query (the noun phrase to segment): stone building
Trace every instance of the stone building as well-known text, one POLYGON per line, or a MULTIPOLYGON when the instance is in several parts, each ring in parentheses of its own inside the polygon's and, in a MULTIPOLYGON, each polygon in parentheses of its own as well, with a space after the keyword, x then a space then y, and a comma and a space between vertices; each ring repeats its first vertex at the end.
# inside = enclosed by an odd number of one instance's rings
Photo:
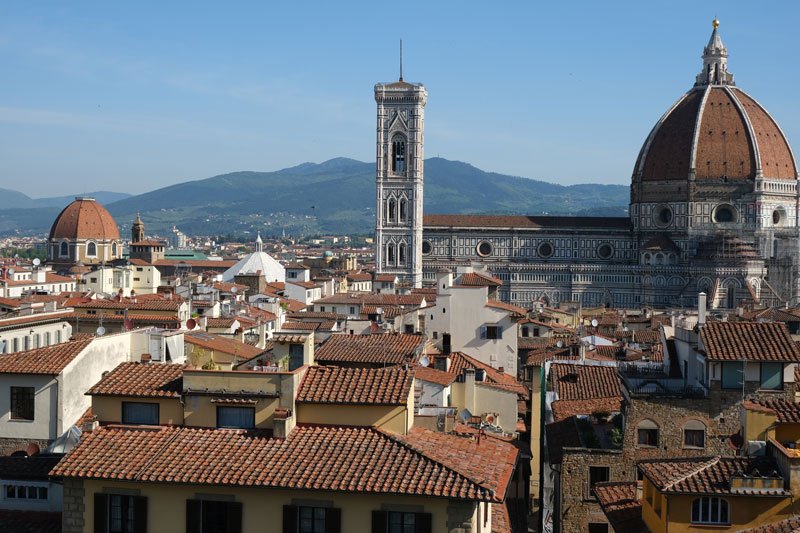
POLYGON ((659 119, 644 142, 633 168, 629 217, 577 217, 426 214, 422 220, 422 111, 427 94, 421 86, 402 82, 375 86, 378 104, 376 264, 379 272, 397 273, 407 283, 434 282, 437 270, 482 262, 501 280, 500 298, 526 308, 533 302, 573 302, 620 307, 694 305, 699 291, 707 291, 711 307, 735 307, 742 301, 769 303, 790 301, 798 298, 797 259, 798 206, 797 169, 792 151, 778 124, 756 100, 736 86, 727 66, 728 53, 714 20, 711 37, 703 52, 703 66, 692 87, 659 119), (403 157, 393 141, 408 139, 408 167, 395 167, 403 157), (414 207, 401 212, 401 198, 414 207), (421 240, 416 228, 423 226, 421 240))

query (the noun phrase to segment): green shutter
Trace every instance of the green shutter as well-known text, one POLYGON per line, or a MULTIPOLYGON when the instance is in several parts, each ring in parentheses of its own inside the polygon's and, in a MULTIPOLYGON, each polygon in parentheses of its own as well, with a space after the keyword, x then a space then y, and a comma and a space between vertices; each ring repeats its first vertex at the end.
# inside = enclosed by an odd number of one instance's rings
POLYGON ((760 367, 761 381, 761 388, 771 390, 779 390, 783 388, 783 363, 761 363, 760 367))
POLYGON ((242 529, 242 518, 243 506, 241 502, 227 502, 227 533, 241 533, 242 529))
POLYGON ((325 523, 326 525, 326 533, 341 533, 341 509, 337 508, 327 508, 326 511, 325 523))
POLYGON ((186 500, 186 533, 200 533, 201 505, 201 500, 186 500))
POLYGON ((133 533, 147 533, 147 497, 136 496, 132 498, 133 502, 134 524, 134 529, 133 533))
POLYGON ((296 506, 288 505, 283 505, 283 533, 297 533, 298 528, 297 527, 298 512, 296 506))
POLYGON ((387 533, 387 512, 383 511, 372 511, 372 533, 387 533))
POLYGON ((108 503, 108 495, 101 493, 94 493, 94 533, 106 533, 107 529, 108 503))

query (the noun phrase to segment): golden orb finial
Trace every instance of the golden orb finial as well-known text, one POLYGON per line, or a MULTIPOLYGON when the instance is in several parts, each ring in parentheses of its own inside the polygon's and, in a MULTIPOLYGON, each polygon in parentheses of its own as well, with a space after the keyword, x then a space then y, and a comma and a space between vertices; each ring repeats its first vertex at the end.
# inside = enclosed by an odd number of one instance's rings
POLYGON ((719 20, 715 18, 712 22, 712 25, 714 29, 718 28, 720 24, 720 22, 719 20))

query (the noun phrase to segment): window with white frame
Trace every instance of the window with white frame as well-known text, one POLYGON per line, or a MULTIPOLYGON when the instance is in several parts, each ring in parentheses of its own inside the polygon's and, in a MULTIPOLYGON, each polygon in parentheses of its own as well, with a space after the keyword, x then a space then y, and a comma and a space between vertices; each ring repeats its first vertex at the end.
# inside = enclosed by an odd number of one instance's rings
POLYGON ((729 508, 727 500, 717 497, 702 497, 694 500, 692 504, 691 517, 691 523, 696 524, 717 524, 726 525, 730 523, 729 508))

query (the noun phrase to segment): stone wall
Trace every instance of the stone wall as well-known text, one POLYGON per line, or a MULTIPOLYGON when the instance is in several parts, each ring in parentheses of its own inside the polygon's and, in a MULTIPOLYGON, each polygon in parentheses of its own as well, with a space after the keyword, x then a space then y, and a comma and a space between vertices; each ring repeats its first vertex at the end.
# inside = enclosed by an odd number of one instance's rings
POLYGON ((85 493, 82 480, 69 478, 63 479, 63 498, 62 521, 62 533, 83 533, 85 524, 84 519, 85 505, 84 501, 85 493))
POLYGON ((44 439, 30 439, 8 438, 0 438, 0 456, 7 455, 20 451, 28 452, 29 445, 34 444, 39 447, 39 451, 43 451, 52 441, 44 439))
POLYGON ((558 506, 560 515, 560 532, 565 533, 585 533, 588 529, 588 523, 607 523, 607 520, 595 497, 589 491, 589 468, 593 466, 602 466, 610 468, 609 481, 618 481, 626 479, 624 465, 621 459, 622 452, 618 450, 603 450, 573 449, 565 448, 561 467, 559 484, 560 488, 560 502, 558 506))

